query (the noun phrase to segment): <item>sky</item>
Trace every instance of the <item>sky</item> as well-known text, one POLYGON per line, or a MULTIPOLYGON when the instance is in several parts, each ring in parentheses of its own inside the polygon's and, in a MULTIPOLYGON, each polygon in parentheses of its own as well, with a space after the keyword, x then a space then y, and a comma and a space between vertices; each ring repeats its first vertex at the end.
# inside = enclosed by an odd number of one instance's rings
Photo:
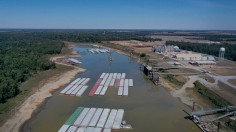
POLYGON ((48 29, 162 29, 195 30, 236 30, 236 0, 0 0, 0 28, 13 28, 48 29))

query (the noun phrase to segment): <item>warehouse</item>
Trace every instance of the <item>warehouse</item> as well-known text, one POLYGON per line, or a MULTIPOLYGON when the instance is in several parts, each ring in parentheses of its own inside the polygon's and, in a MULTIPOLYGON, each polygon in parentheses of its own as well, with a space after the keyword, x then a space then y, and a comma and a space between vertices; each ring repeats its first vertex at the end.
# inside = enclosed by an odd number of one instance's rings
POLYGON ((202 56, 201 54, 194 53, 190 54, 186 53, 182 53, 180 54, 176 54, 175 57, 177 60, 201 60, 202 56))
POLYGON ((195 62, 190 62, 190 64, 201 66, 199 65, 215 65, 217 63, 213 61, 193 61, 195 62))

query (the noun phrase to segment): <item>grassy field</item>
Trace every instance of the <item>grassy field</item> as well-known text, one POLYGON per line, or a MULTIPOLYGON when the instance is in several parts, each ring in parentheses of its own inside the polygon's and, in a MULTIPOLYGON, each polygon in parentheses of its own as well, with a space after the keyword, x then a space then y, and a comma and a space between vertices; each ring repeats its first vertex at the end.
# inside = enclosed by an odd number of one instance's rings
POLYGON ((168 82, 169 82, 169 84, 177 90, 181 88, 184 84, 186 81, 186 79, 182 76, 168 75, 164 75, 163 78, 165 80, 168 82))
POLYGON ((199 82, 198 81, 194 83, 195 87, 194 89, 199 93, 205 98, 209 99, 214 105, 218 107, 222 107, 230 105, 233 105, 227 101, 223 99, 218 95, 213 92, 199 82))
POLYGON ((207 98, 203 98, 201 94, 200 93, 195 90, 197 89, 187 88, 186 91, 187 96, 197 104, 195 108, 195 110, 201 110, 202 108, 205 109, 210 109, 215 107, 215 105, 207 98))

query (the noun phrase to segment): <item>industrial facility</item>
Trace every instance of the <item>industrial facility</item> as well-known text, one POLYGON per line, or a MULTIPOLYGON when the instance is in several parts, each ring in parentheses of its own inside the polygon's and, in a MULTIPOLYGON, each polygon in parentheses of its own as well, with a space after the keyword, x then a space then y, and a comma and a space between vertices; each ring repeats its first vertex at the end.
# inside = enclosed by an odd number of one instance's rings
POLYGON ((178 46, 168 45, 156 45, 158 46, 153 46, 153 52, 165 53, 168 52, 179 52, 180 50, 178 46))
POLYGON ((213 61, 206 61, 202 60, 204 61, 198 61, 188 62, 193 65, 199 65, 197 66, 204 65, 215 65, 217 63, 213 61))

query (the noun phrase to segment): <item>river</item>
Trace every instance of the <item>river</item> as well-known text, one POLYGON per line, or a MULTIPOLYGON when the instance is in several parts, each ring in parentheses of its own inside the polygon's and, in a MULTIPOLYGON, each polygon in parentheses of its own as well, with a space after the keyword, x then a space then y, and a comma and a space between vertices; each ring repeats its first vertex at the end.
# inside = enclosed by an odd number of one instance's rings
POLYGON ((124 119, 134 128, 131 130, 123 130, 125 129, 115 130, 118 132, 171 132, 198 132, 200 131, 196 125, 190 121, 184 119, 185 113, 181 110, 185 109, 189 110, 189 108, 183 104, 176 98, 172 97, 168 90, 160 86, 156 86, 150 81, 147 78, 140 69, 140 67, 138 63, 126 56, 115 52, 110 53, 114 61, 108 62, 109 53, 103 54, 92 54, 87 51, 88 46, 78 46, 74 47, 82 56, 79 60, 83 63, 80 66, 88 70, 76 77, 87 77, 92 80, 88 83, 89 87, 81 97, 65 96, 59 95, 60 89, 53 93, 53 96, 47 100, 37 113, 33 115, 32 119, 27 122, 24 127, 24 131, 41 132, 53 132, 58 130, 75 110, 78 107, 112 108, 125 110, 124 119), (118 89, 114 88, 109 88, 105 96, 94 96, 92 97, 88 96, 89 91, 103 72, 112 73, 126 73, 126 78, 134 79, 134 87, 129 87, 129 96, 127 97, 116 95, 118 89))

